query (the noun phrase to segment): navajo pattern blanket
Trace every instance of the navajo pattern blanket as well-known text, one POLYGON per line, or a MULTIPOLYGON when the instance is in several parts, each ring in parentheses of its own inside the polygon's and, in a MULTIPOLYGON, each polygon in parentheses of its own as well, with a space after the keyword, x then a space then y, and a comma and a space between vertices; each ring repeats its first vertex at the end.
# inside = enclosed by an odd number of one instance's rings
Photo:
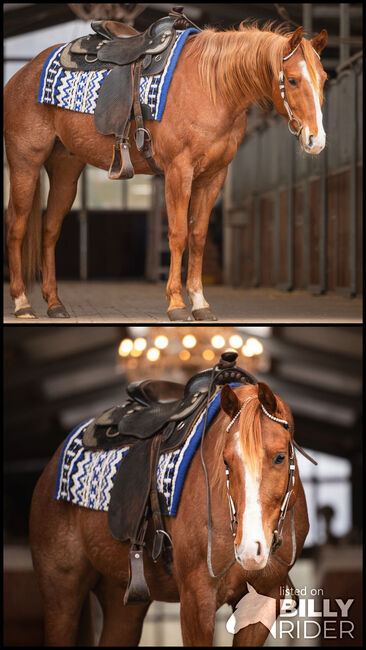
MULTIPOLYGON (((56 500, 64 500, 90 509, 108 511, 112 487, 118 469, 128 451, 129 447, 106 451, 89 451, 83 448, 82 443, 83 434, 87 426, 92 420, 91 418, 74 429, 65 441, 60 458, 55 492, 54 496, 56 500)), ((161 455, 157 471, 157 485, 163 514, 172 516, 176 515, 185 477, 192 458, 199 445, 203 430, 205 411, 203 411, 186 440, 180 447, 173 451, 161 455)), ((211 400, 208 408, 207 421, 207 427, 219 409, 221 390, 211 400)), ((236 387, 241 384, 231 384, 236 387)))
MULTIPOLYGON (((38 93, 38 103, 51 104, 65 109, 83 113, 94 114, 100 90, 105 79, 112 70, 90 71, 71 71, 63 69, 60 63, 60 55, 66 44, 62 44, 51 53, 43 66, 38 93)), ((178 30, 175 43, 170 53, 167 64, 162 72, 156 76, 141 77, 140 84, 140 101, 142 105, 148 105, 154 120, 161 121, 165 106, 168 90, 179 55, 188 36, 193 33, 198 33, 198 29, 190 28, 186 30, 178 30)))

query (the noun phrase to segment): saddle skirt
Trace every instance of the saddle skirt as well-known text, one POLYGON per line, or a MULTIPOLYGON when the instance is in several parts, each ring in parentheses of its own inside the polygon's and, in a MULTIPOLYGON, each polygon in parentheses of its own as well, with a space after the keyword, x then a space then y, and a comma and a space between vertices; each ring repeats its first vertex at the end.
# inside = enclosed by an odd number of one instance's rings
MULTIPOLYGON (((85 71, 66 69, 62 66, 61 60, 62 52, 71 44, 65 44, 53 50, 45 62, 42 70, 37 99, 38 103, 51 104, 69 110, 90 114, 94 114, 101 89, 105 80, 113 70, 106 64, 98 63, 97 69, 93 70, 90 65, 85 71)), ((161 121, 163 115, 170 83, 182 49, 189 35, 198 32, 193 27, 185 30, 177 30, 175 41, 169 53, 164 69, 158 73, 149 76, 142 73, 140 80, 140 102, 144 118, 161 121)))
MULTIPOLYGON (((88 427, 96 421, 92 419, 81 424, 70 433, 64 444, 60 459, 54 496, 56 500, 67 501, 86 508, 108 512, 112 492, 114 488, 116 476, 131 448, 129 444, 121 445, 115 448, 94 450, 86 449, 83 444, 83 440, 88 427)), ((194 454, 197 449, 201 439, 204 421, 205 410, 204 408, 179 446, 172 450, 164 450, 160 455, 157 469, 156 482, 163 516, 173 516, 177 514, 181 494, 187 472, 194 454)), ((207 417, 207 427, 220 407, 220 398, 221 390, 217 390, 210 401, 207 417)), ((241 384, 233 383, 233 387, 241 384)), ((120 534, 124 536, 121 528, 120 534)))

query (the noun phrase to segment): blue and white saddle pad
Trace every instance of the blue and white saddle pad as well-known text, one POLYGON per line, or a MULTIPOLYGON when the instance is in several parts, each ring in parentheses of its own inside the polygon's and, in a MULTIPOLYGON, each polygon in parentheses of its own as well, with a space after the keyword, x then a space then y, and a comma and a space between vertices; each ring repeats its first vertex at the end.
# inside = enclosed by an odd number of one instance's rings
MULTIPOLYGON (((37 103, 51 104, 65 109, 83 113, 94 114, 101 86, 111 70, 91 71, 70 71, 63 68, 60 63, 60 55, 66 44, 63 44, 50 53, 43 67, 39 87, 37 103)), ((193 33, 198 33, 198 29, 191 28, 184 30, 177 30, 177 35, 164 70, 158 75, 147 77, 141 77, 140 84, 140 103, 149 106, 154 120, 161 121, 172 76, 181 51, 188 36, 193 33)))
MULTIPOLYGON (((74 429, 65 441, 60 458, 54 498, 58 500, 64 500, 94 510, 108 511, 112 487, 118 469, 130 447, 126 447, 108 451, 88 451, 82 445, 82 437, 87 426, 92 420, 91 418, 74 429)), ((163 514, 172 516, 176 515, 186 473, 193 456, 200 442, 203 430, 205 411, 203 411, 185 442, 176 450, 161 455, 157 471, 157 485, 159 494, 163 496, 161 501, 166 506, 162 509, 163 514)), ((207 418, 207 428, 220 407, 220 400, 221 390, 210 401, 207 418)), ((240 385, 235 383, 232 387, 240 385)))

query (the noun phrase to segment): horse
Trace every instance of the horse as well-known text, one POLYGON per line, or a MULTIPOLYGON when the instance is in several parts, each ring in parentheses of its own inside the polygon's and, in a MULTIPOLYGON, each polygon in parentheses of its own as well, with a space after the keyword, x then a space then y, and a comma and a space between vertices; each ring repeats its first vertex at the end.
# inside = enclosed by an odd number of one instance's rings
MULTIPOLYGON (((243 22, 237 30, 218 31, 210 27, 188 37, 174 71, 162 121, 147 121, 154 145, 154 159, 165 175, 165 194, 169 226, 170 268, 166 289, 169 319, 174 320, 191 320, 182 296, 182 256, 188 242, 189 253, 186 288, 192 307, 192 316, 197 320, 217 320, 203 294, 202 264, 210 213, 227 174, 227 170, 245 134, 247 109, 251 103, 267 109, 273 106, 288 122, 289 129, 298 139, 300 147, 308 154, 319 154, 326 144, 321 110, 326 74, 318 57, 328 41, 325 29, 310 40, 304 39, 302 26, 289 33, 270 25, 261 29, 243 22)), ((10 197, 6 215, 7 243, 9 255, 10 289, 15 315, 22 318, 36 318, 26 295, 26 287, 41 271, 43 297, 48 304, 48 317, 65 318, 70 317, 57 293, 55 261, 55 247, 65 215, 71 209, 76 193, 78 179, 86 163, 107 170, 111 159, 114 137, 100 134, 95 128, 93 116, 65 110, 55 106, 37 103, 37 91, 43 64, 55 46, 42 52, 13 76, 6 85, 4 101, 5 143, 10 175, 10 197), (47 208, 43 217, 41 211, 39 173, 44 165, 50 180, 47 208)), ((131 159, 136 173, 151 174, 152 170, 132 142, 131 159)))
MULTIPOLYGON (((309 529, 306 501, 294 450, 294 425, 289 406, 262 381, 255 385, 232 386, 225 384, 221 390, 219 410, 207 428, 201 447, 195 451, 185 479, 176 516, 163 518, 167 533, 171 536, 173 551, 173 568, 171 573, 166 572, 161 558, 154 564, 150 552, 144 555, 144 570, 150 593, 150 601, 124 605, 123 597, 128 581, 128 544, 117 541, 109 532, 106 512, 95 511, 67 502, 54 500, 53 495, 61 447, 55 453, 36 484, 32 500, 30 516, 30 542, 34 565, 44 602, 46 645, 74 645, 79 640, 80 620, 90 646, 94 642, 88 596, 93 590, 102 607, 104 623, 99 645, 135 646, 139 643, 144 618, 152 601, 180 602, 183 645, 213 645, 216 610, 226 602, 234 608, 249 591, 275 599, 277 616, 285 588, 290 584, 288 572, 299 556, 309 529), (210 496, 210 505, 206 508, 206 487, 210 496), (205 484, 205 472, 209 480, 205 484)), ((262 621, 235 631, 233 645, 263 645, 269 631, 262 621)), ((150 518, 145 545, 151 549, 152 531, 150 518)))

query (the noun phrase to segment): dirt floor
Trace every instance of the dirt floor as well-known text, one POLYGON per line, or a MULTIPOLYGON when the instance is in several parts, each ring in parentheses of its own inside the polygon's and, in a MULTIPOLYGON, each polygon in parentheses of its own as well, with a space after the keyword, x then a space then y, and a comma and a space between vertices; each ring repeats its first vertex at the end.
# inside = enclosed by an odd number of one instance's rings
MULTIPOLYGON (((166 314, 165 285, 140 282, 63 281, 58 283, 59 294, 70 314, 71 319, 51 319, 46 316, 46 305, 41 294, 40 286, 36 285, 28 295, 38 318, 33 320, 17 319, 13 314, 13 306, 9 293, 9 284, 4 285, 4 322, 24 324, 57 323, 67 324, 80 323, 151 323, 170 322, 166 314)), ((336 294, 314 296, 305 291, 282 292, 276 289, 248 289, 234 288, 220 285, 207 287, 204 293, 220 323, 362 323, 362 301, 360 297, 351 298, 336 294)))

